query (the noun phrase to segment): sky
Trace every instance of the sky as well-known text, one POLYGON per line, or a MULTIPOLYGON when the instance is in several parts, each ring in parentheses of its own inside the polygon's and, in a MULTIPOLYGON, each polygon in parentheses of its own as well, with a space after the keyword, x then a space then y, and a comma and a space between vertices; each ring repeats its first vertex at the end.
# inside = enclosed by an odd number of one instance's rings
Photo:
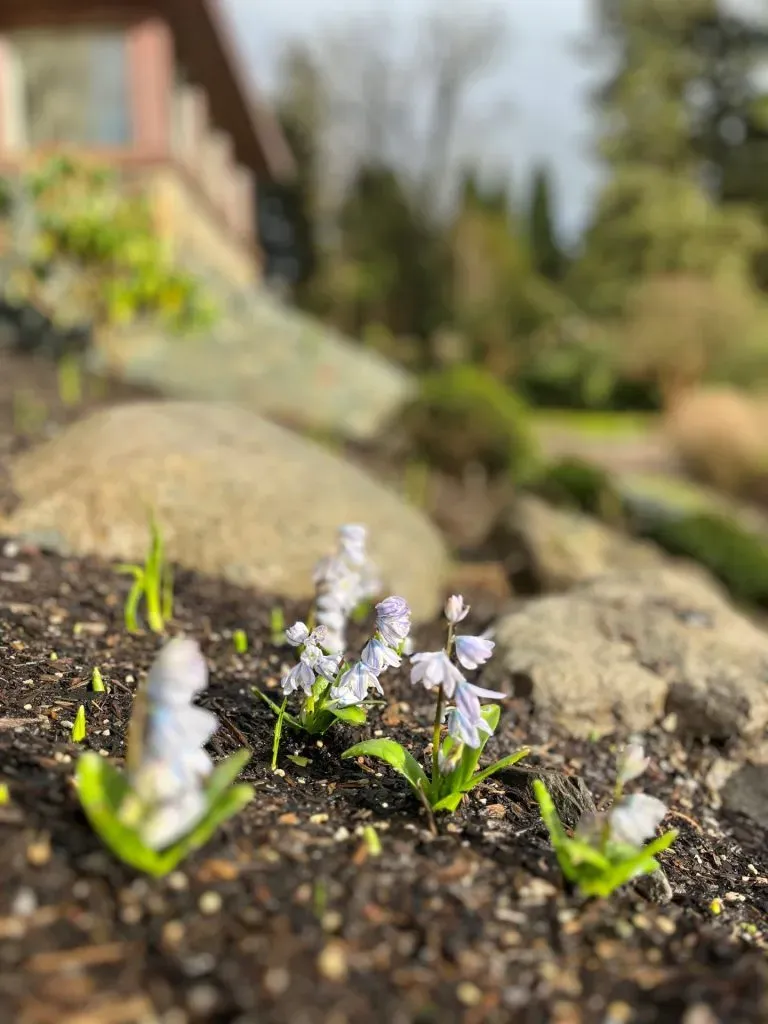
MULTIPOLYGON (((498 8, 510 25, 510 52, 494 72, 493 89, 510 104, 506 122, 492 144, 494 161, 508 168, 513 184, 528 181, 531 168, 542 161, 550 165, 555 182, 558 220, 565 238, 575 239, 588 216, 601 180, 600 168, 590 153, 595 126, 588 96, 597 71, 578 50, 578 43, 589 38, 591 0, 441 0, 455 5, 455 9, 498 8)), ((256 82, 264 89, 273 85, 277 59, 282 47, 293 38, 312 38, 354 15, 375 14, 386 11, 398 21, 405 33, 414 33, 420 16, 434 8, 435 0, 228 0, 222 1, 237 26, 239 39, 256 82)), ((728 6, 764 11, 765 0, 721 0, 728 6)))

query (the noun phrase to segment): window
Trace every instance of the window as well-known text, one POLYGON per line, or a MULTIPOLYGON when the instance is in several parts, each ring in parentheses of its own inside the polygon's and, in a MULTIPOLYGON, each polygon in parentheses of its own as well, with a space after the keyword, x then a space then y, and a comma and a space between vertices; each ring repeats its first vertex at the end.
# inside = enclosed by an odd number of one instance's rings
POLYGON ((48 143, 69 143, 93 146, 123 146, 131 141, 128 65, 125 33, 117 31, 82 30, 64 28, 17 32, 10 37, 18 80, 15 92, 20 108, 18 120, 22 144, 31 147, 48 143))

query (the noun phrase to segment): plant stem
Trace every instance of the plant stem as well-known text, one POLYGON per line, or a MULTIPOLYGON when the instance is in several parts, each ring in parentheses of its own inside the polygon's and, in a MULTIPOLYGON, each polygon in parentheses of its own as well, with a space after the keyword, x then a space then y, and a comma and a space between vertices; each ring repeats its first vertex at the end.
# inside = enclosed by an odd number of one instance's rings
POLYGON ((439 778, 440 773, 439 768, 439 757, 441 742, 441 731, 444 696, 444 690, 442 684, 438 690, 436 710, 434 722, 433 737, 432 766, 432 784, 434 786, 439 778))

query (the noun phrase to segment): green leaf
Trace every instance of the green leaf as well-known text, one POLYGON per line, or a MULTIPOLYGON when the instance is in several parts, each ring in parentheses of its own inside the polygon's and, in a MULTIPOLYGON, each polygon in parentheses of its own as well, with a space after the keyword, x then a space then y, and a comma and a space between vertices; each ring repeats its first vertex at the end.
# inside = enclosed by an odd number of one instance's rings
POLYGON ((286 758, 299 767, 303 768, 307 766, 311 763, 311 759, 305 756, 294 754, 287 754, 286 758))
POLYGON ((340 707, 328 706, 324 709, 341 721, 355 725, 361 725, 366 722, 367 716, 365 709, 359 706, 340 707))
MULTIPOLYGON (((276 715, 280 715, 281 711, 281 706, 277 704, 273 701, 265 694, 256 687, 252 687, 252 693, 262 699, 276 715)), ((291 727, 304 732, 304 725, 296 718, 286 711, 283 714, 283 718, 291 727)))
POLYGON ((137 576, 127 596, 124 609, 124 619, 127 631, 130 633, 139 633, 138 610, 141 598, 144 591, 144 579, 143 574, 137 576))
POLYGON ((454 812, 459 805, 465 794, 461 791, 454 791, 439 799, 431 805, 434 811, 443 811, 454 812))
POLYGON ((120 859, 132 867, 158 878, 172 871, 187 855, 207 842, 218 826, 245 806, 254 796, 253 787, 247 784, 230 785, 250 757, 250 751, 242 750, 232 755, 215 768, 205 790, 209 803, 207 813, 190 834, 163 851, 155 851, 145 846, 134 828, 120 819, 119 814, 125 798, 131 794, 126 776, 97 754, 90 752, 82 754, 76 766, 76 777, 80 802, 91 825, 104 844, 120 859))
POLYGON ((341 756, 344 759, 360 756, 370 756, 384 761, 407 780, 417 793, 428 794, 430 789, 429 780, 424 771, 410 753, 394 740, 384 738, 364 741, 344 751, 341 756))
POLYGON ((495 762, 491 765, 473 775, 465 786, 463 791, 468 792, 481 782, 498 772, 517 763, 530 753, 530 748, 522 748, 522 749, 495 762))
POLYGON ((279 748, 287 702, 287 695, 284 699, 279 711, 274 728, 273 741, 272 758, 271 767, 273 771, 277 768, 277 764, 279 748))
POLYGON ((73 743, 79 743, 83 742, 86 736, 86 718, 84 705, 80 705, 77 711, 74 723, 71 730, 70 738, 73 743))

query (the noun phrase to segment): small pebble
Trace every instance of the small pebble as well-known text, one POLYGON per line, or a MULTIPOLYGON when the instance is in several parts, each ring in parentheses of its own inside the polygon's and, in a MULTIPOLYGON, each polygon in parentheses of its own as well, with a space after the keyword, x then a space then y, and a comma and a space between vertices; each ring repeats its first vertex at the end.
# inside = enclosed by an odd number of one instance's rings
POLYGON ((174 871, 168 876, 167 881, 168 887, 177 892, 185 891, 188 887, 188 878, 182 871, 174 871))
POLYGON ((123 923, 131 925, 138 924, 142 918, 142 908, 137 904, 131 904, 122 908, 120 912, 120 918, 123 923))
POLYGON ((207 916, 211 916, 217 914, 221 910, 223 902, 219 892, 210 890, 203 893, 200 897, 198 902, 198 906, 201 913, 207 916))
POLYGON ((465 981, 459 984, 456 991, 457 998, 462 1005, 469 1007, 477 1006, 482 1001, 483 995, 482 990, 474 983, 465 981))
POLYGON ((210 1014, 216 1006, 219 998, 217 990, 211 985, 200 984, 192 986, 187 993, 187 1005, 191 1012, 200 1016, 206 1016, 210 1014))
POLYGON ((317 965, 319 973, 328 980, 335 982, 341 982, 346 979, 348 972, 348 963, 345 949, 341 942, 329 942, 318 956, 317 965))
POLYGON ((264 976, 263 984, 266 991, 274 998, 281 996, 288 990, 290 983, 290 973, 284 968, 278 967, 268 969, 264 976))
POLYGON ((182 922, 174 920, 168 922, 163 926, 162 933, 162 941, 164 945, 172 947, 179 945, 183 938, 185 933, 185 928, 182 922))
POLYGON ((25 917, 31 916, 38 909, 38 901, 35 893, 30 887, 21 887, 17 892, 11 904, 11 913, 16 916, 25 917))
POLYGON ((46 836, 40 838, 28 846, 26 852, 27 860, 29 864, 35 867, 40 867, 45 865, 49 862, 51 855, 50 839, 46 836))

